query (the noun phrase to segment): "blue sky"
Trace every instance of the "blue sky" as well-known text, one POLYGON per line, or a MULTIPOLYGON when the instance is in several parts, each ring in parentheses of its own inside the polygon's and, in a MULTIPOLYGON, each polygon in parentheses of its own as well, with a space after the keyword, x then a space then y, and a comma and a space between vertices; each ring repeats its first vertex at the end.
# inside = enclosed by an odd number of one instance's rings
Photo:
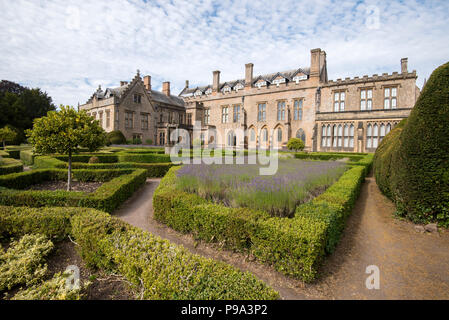
POLYGON ((244 77, 244 63, 253 62, 255 75, 310 66, 310 49, 319 47, 327 52, 329 79, 378 74, 400 70, 400 58, 409 57, 409 70, 417 70, 419 87, 433 69, 449 60, 449 34, 447 24, 449 20, 449 1, 340 1, 320 0, 316 1, 288 0, 250 1, 212 0, 166 1, 117 0, 77 1, 0 0, 0 20, 2 24, 0 31, 0 79, 6 79, 31 87, 40 87, 52 96, 56 104, 71 104, 84 103, 101 83, 103 88, 117 86, 120 80, 131 80, 139 68, 142 75, 152 75, 153 88, 160 89, 162 81, 171 81, 173 93, 177 94, 183 87, 187 78, 192 86, 211 83, 213 70, 221 70, 221 79, 225 81, 244 77))

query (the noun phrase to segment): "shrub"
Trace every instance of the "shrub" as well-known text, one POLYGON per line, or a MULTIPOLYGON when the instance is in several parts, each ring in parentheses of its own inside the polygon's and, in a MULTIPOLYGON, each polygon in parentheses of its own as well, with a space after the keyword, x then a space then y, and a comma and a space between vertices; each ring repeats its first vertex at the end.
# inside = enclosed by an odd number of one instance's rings
POLYGON ((93 156, 89 158, 88 162, 89 164, 93 164, 100 163, 100 161, 98 157, 97 156, 93 156))
POLYGON ((296 152, 304 149, 305 145, 303 141, 299 138, 290 138, 288 142, 287 143, 287 148, 290 150, 295 150, 296 152))
POLYGON ((161 154, 157 154, 153 152, 144 154, 139 154, 119 153, 118 156, 118 161, 121 162, 126 162, 147 163, 160 163, 171 162, 170 155, 161 154))
POLYGON ((185 233, 191 233, 198 239, 210 242, 217 242, 232 249, 251 253, 259 260, 265 263, 272 264, 278 271, 290 276, 306 281, 311 281, 316 278, 319 265, 326 254, 333 251, 344 227, 345 218, 349 215, 353 207, 366 172, 366 166, 355 165, 341 176, 339 180, 335 183, 322 194, 306 204, 298 207, 294 218, 272 218, 265 212, 242 208, 231 208, 208 201, 197 195, 176 190, 176 172, 179 168, 171 168, 156 190, 153 198, 154 214, 155 219, 178 231, 185 233))
POLYGON ((87 169, 75 170, 73 172, 74 178, 83 181, 107 181, 93 193, 57 191, 19 190, 29 186, 47 180, 63 180, 66 174, 66 170, 54 169, 41 169, 20 173, 0 176, 0 185, 6 188, 0 188, 0 204, 7 205, 38 207, 45 206, 64 206, 96 208, 108 212, 112 212, 131 196, 137 189, 145 183, 146 179, 146 171, 142 169, 92 170, 87 169))
POLYGON ((108 140, 110 144, 124 144, 127 142, 125 137, 121 131, 119 130, 114 130, 116 131, 112 131, 107 134, 107 140, 108 140))
POLYGON ((192 254, 182 247, 161 239, 97 210, 82 208, 24 208, 4 207, 0 206, 0 236, 11 235, 19 235, 25 232, 32 232, 34 227, 38 233, 47 226, 51 226, 53 236, 61 239, 69 233, 79 245, 80 252, 84 260, 91 266, 105 268, 111 271, 121 273, 142 292, 145 299, 278 299, 279 294, 248 272, 244 273, 226 264, 192 254))
POLYGON ((23 171, 23 164, 19 161, 12 158, 2 158, 0 162, 0 175, 3 175, 12 173, 21 172, 23 171))
POLYGON ((53 248, 53 243, 45 238, 43 235, 25 235, 18 241, 12 241, 11 246, 6 252, 0 255, 0 291, 7 289, 9 290, 18 285, 24 284, 28 286, 36 283, 45 276, 47 269, 47 265, 42 265, 43 259, 53 248))
POLYGON ((376 160, 376 176, 382 189, 392 198, 396 205, 399 214, 406 217, 414 222, 423 223, 434 221, 444 226, 449 226, 449 138, 449 63, 446 63, 435 70, 427 82, 400 133, 392 133, 397 136, 382 142, 382 147, 377 153, 376 160))
POLYGON ((152 139, 148 139, 144 141, 146 142, 145 143, 148 145, 153 145, 153 140, 152 139))

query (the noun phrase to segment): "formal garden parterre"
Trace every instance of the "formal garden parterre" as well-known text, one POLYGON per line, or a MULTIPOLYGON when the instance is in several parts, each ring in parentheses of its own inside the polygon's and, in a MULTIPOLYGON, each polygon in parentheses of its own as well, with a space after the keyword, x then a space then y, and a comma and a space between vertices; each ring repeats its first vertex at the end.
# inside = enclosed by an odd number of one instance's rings
MULTIPOLYGON (((184 169, 177 167, 171 168, 155 192, 153 200, 155 218, 176 230, 186 233, 191 233, 198 239, 217 243, 234 250, 248 252, 260 261, 272 265, 279 271, 287 275, 306 281, 312 281, 317 277, 319 267, 325 256, 333 251, 343 230, 346 217, 350 214, 358 195, 362 183, 372 164, 372 154, 356 155, 346 154, 345 158, 352 158, 348 169, 323 193, 309 201, 296 206, 293 217, 280 217, 270 215, 268 211, 255 208, 238 206, 234 207, 215 202, 198 194, 184 191, 179 188, 179 178, 176 174, 184 169)), ((311 154, 307 156, 319 159, 320 155, 311 154)))

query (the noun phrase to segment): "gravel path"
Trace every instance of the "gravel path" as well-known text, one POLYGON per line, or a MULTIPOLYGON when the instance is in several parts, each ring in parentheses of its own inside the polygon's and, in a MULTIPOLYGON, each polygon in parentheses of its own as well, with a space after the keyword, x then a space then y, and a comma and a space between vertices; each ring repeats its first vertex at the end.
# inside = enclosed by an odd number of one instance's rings
POLYGON ((148 179, 144 187, 137 191, 115 214, 124 221, 185 247, 192 252, 198 254, 228 263, 242 270, 251 272, 278 291, 283 299, 449 299, 449 232, 439 233, 417 233, 412 223, 393 218, 394 208, 393 204, 381 194, 372 176, 367 178, 352 214, 348 219, 345 232, 334 254, 328 257, 322 269, 322 276, 312 284, 306 284, 282 275, 272 268, 248 259, 246 255, 225 250, 211 244, 195 241, 192 236, 179 233, 154 220, 153 216, 152 195, 161 179, 148 179), (368 290, 365 285, 366 278, 370 275, 365 273, 366 266, 377 265, 380 271, 380 289, 368 290))

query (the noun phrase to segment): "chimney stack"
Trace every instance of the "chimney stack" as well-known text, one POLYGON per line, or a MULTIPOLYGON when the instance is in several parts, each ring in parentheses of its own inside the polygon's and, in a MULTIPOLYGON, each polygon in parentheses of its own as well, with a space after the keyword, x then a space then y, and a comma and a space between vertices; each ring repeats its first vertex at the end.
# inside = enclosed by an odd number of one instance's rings
POLYGON ((148 75, 144 77, 144 86, 147 91, 151 91, 151 76, 148 75))
POLYGON ((321 48, 311 49, 311 55, 310 74, 310 78, 318 78, 320 75, 320 68, 321 52, 321 48))
POLYGON ((408 58, 402 58, 401 61, 401 73, 403 74, 408 73, 408 58))
POLYGON ((167 82, 163 82, 162 87, 162 91, 165 95, 170 96, 170 82, 166 81, 167 82))
POLYGON ((247 63, 245 66, 245 87, 250 88, 251 88, 253 80, 253 63, 247 63))
POLYGON ((189 88, 189 80, 186 80, 185 83, 185 88, 189 88))
POLYGON ((213 86, 212 88, 213 92, 219 92, 220 80, 220 71, 216 70, 218 71, 213 71, 213 86))

